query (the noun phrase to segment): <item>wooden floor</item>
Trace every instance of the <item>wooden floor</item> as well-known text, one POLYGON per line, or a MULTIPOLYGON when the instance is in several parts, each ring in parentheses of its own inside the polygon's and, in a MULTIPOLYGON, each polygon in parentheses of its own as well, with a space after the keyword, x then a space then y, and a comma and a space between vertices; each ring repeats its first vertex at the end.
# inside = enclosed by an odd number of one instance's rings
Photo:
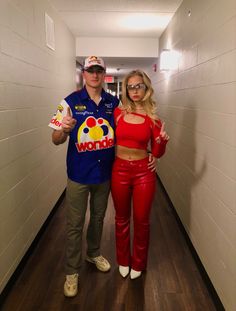
MULTIPOLYGON (((148 268, 141 278, 134 280, 124 279, 119 275, 115 259, 114 236, 114 213, 111 198, 105 220, 102 244, 102 254, 108 258, 113 266, 109 273, 103 273, 96 270, 94 265, 84 262, 80 272, 79 294, 74 298, 65 298, 63 294, 64 273, 63 269, 65 237, 65 206, 63 201, 57 210, 40 240, 15 282, 6 298, 1 310, 6 311, 60 311, 64 310, 73 311, 137 311, 212 311, 216 309, 190 252, 184 237, 178 225, 171 208, 161 186, 159 185, 151 216, 151 235, 148 268)), ((84 254, 86 245, 84 240, 84 254)))

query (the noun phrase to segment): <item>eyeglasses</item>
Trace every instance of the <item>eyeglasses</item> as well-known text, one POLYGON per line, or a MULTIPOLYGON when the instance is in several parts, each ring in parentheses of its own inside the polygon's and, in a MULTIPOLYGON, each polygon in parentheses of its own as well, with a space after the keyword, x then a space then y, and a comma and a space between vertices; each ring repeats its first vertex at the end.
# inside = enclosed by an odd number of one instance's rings
POLYGON ((134 85, 133 84, 127 85, 127 90, 130 91, 142 89, 146 89, 146 85, 143 83, 139 83, 134 85))
POLYGON ((104 73, 104 69, 100 68, 96 68, 90 67, 92 68, 89 68, 86 70, 85 71, 92 74, 95 73, 100 74, 104 73))

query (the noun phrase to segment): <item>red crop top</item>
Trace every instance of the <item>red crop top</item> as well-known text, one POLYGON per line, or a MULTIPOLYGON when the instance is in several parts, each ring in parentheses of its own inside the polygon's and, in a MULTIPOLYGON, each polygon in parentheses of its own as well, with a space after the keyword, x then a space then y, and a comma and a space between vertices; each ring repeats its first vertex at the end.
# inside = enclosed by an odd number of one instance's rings
POLYGON ((116 126, 116 130, 115 134, 116 138, 116 144, 122 146, 130 148, 138 149, 147 150, 148 144, 150 140, 151 144, 151 152, 155 157, 160 158, 165 152, 166 145, 167 141, 158 138, 160 134, 161 126, 161 121, 157 120, 154 122, 149 116, 136 113, 132 113, 135 115, 140 116, 144 118, 144 122, 139 124, 130 123, 124 120, 124 116, 121 109, 117 107, 114 112, 116 126))

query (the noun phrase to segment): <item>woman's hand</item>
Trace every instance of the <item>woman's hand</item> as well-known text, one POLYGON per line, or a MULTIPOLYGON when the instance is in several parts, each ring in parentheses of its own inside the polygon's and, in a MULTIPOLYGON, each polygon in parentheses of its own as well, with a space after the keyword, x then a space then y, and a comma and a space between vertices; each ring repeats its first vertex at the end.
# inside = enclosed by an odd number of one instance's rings
POLYGON ((168 136, 164 128, 165 126, 165 122, 163 122, 161 128, 159 137, 157 139, 159 138, 164 141, 168 141, 170 137, 168 136))
POLYGON ((152 172, 155 171, 156 171, 157 158, 156 158, 150 153, 149 152, 149 157, 148 170, 149 168, 152 172))

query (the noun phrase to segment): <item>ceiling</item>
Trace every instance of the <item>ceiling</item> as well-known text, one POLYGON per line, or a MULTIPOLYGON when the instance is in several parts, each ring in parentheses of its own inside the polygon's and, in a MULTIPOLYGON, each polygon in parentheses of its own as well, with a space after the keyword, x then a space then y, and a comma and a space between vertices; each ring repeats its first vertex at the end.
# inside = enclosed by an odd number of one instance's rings
MULTIPOLYGON (((112 38, 116 37, 129 38, 159 38, 167 26, 175 12, 183 0, 101 0, 50 0, 51 3, 61 16, 64 21, 75 37, 108 37, 112 38)), ((155 61, 153 58, 112 58, 106 57, 104 59, 106 63, 108 73, 113 74, 122 75, 131 70, 137 68, 141 68, 151 64, 155 61)), ((83 58, 77 57, 77 61, 82 62, 83 58)))

